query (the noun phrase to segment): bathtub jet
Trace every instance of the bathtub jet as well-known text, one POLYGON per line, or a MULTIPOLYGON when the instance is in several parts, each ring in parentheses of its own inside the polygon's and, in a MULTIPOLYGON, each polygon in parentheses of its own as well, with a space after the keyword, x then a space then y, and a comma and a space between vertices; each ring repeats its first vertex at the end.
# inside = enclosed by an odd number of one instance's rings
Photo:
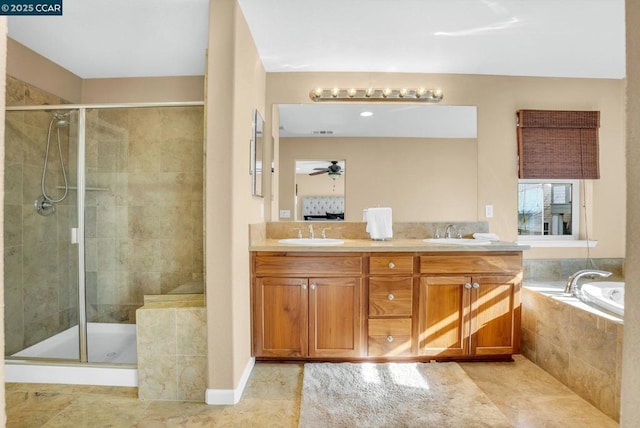
POLYGON ((624 306, 625 282, 603 281, 593 282, 582 284, 582 297, 589 302, 596 305, 601 308, 621 316, 624 316, 624 306))

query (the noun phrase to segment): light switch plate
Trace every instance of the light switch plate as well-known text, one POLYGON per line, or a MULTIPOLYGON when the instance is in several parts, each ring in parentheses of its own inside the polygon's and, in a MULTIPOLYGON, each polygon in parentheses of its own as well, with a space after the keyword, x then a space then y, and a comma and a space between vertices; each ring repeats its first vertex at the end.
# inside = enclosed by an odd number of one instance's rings
POLYGON ((485 205, 485 217, 488 218, 492 218, 493 216, 493 205, 489 204, 490 205, 485 205))
POLYGON ((290 218, 290 210, 280 210, 280 218, 290 218))

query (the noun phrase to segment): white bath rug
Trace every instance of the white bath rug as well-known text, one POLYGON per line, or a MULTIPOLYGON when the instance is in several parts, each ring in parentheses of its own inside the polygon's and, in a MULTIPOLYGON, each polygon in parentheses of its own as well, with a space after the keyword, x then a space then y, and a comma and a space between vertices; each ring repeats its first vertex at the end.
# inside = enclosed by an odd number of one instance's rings
POLYGON ((456 363, 307 363, 304 368, 302 398, 299 427, 303 428, 318 427, 435 427, 439 428, 450 427, 510 427, 508 420, 456 363))

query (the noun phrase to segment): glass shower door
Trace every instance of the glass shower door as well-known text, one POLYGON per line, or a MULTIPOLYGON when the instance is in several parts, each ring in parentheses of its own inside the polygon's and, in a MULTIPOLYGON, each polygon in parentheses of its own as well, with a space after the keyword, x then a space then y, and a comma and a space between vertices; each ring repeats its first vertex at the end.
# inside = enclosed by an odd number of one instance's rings
POLYGON ((5 252, 5 356, 11 358, 34 358, 76 360, 80 358, 78 315, 78 247, 72 240, 72 228, 77 227, 77 178, 78 110, 24 110, 6 112, 5 154, 4 240, 5 252))

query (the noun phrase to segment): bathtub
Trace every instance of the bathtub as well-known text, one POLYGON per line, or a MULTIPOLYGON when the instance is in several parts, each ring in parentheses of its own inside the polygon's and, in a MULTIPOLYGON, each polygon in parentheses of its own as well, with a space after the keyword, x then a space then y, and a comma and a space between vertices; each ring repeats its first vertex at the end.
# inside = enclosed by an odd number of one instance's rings
POLYGON ((582 284, 582 297, 589 302, 609 311, 622 316, 624 315, 624 292, 625 284, 624 282, 602 281, 594 282, 582 284))

